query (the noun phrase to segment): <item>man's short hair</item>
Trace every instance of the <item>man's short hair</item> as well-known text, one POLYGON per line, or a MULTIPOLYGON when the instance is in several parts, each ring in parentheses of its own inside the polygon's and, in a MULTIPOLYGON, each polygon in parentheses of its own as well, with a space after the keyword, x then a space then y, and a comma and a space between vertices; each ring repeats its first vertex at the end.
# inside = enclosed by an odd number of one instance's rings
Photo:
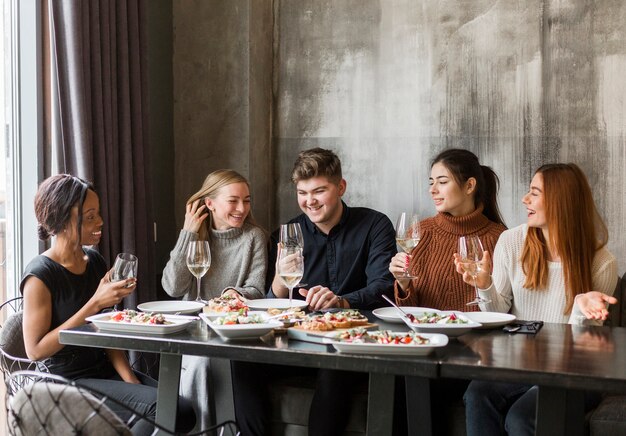
POLYGON ((300 181, 310 179, 314 177, 324 176, 334 183, 340 183, 342 176, 341 163, 337 155, 331 151, 317 147, 311 149, 302 151, 296 159, 292 173, 292 180, 295 185, 300 181))

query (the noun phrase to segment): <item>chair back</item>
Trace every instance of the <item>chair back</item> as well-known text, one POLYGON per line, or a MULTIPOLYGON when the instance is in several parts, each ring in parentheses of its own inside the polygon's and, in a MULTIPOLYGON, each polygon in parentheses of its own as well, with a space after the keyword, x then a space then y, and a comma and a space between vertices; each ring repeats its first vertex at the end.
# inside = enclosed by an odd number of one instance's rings
POLYGON ((69 435, 74 434, 111 436, 118 435, 131 436, 130 428, 104 404, 105 399, 96 397, 85 389, 76 386, 71 382, 61 377, 29 371, 18 371, 8 376, 8 386, 21 385, 25 387, 7 397, 7 422, 10 436, 41 435, 69 435))
POLYGON ((0 311, 4 311, 4 314, 9 316, 0 327, 0 368, 11 393, 16 392, 24 386, 18 383, 26 382, 26 379, 10 379, 6 377, 14 372, 22 370, 35 370, 47 372, 48 370, 44 364, 33 361, 29 359, 26 353, 24 343, 22 325, 23 327, 22 297, 18 297, 7 301, 0 306, 0 311))
MULTIPOLYGON (((147 422, 159 434, 169 435, 173 433, 155 423, 149 418, 137 412, 129 406, 94 389, 89 389, 57 375, 27 371, 18 371, 8 376, 9 382, 16 385, 21 384, 24 388, 7 397, 7 419, 10 436, 35 435, 97 435, 101 436, 118 435, 131 435, 131 427, 141 420, 147 422), (120 418, 122 414, 127 417, 127 422, 120 418), (119 415, 114 413, 112 409, 116 410, 119 415)), ((231 436, 239 435, 236 424, 232 421, 228 421, 196 434, 231 436)))

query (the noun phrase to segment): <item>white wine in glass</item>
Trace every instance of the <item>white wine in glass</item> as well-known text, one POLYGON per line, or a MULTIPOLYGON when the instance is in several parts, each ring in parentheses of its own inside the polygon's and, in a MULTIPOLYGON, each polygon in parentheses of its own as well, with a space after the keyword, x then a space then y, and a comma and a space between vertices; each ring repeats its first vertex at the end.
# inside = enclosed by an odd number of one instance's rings
POLYGON ((289 306, 292 307, 293 288, 301 282, 304 270, 304 265, 302 253, 302 248, 296 247, 290 247, 281 247, 278 257, 277 268, 278 276, 289 290, 289 306))
MULTIPOLYGON (((414 213, 410 213, 402 212, 398 219, 396 227, 396 241, 398 245, 407 255, 411 253, 414 248, 418 245, 421 238, 419 219, 418 215, 414 213)), ((408 278, 412 279, 417 277, 410 274, 407 267, 400 278, 408 278)))
POLYGON ((206 273, 210 267, 211 263, 211 255, 208 241, 191 241, 188 247, 186 259, 186 263, 189 270, 197 279, 197 296, 195 301, 199 302, 206 303, 201 297, 201 279, 206 273))
POLYGON ((483 247, 479 237, 475 235, 471 236, 462 236, 459 240, 459 252, 461 268, 473 278, 475 291, 475 299, 466 304, 469 305, 477 305, 483 303, 489 303, 490 300, 482 298, 479 294, 476 283, 477 277, 480 272, 482 267, 483 247))

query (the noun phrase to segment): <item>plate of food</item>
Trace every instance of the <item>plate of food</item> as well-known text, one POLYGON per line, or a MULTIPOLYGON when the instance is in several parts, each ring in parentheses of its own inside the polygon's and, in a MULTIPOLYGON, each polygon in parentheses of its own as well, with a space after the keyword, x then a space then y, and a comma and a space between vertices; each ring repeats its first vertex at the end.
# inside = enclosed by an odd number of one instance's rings
POLYGON ((371 329, 378 328, 377 324, 370 323, 366 317, 357 310, 352 309, 329 312, 322 314, 314 314, 308 315, 287 330, 289 337, 293 339, 318 343, 324 343, 327 335, 331 332, 339 332, 348 329, 359 327, 366 330, 371 329))
POLYGON ((86 321, 92 322, 95 326, 102 330, 119 331, 137 333, 168 334, 178 332, 183 330, 192 322, 197 319, 196 317, 180 315, 175 315, 147 312, 138 312, 134 310, 124 309, 126 310, 98 314, 86 318, 86 321))
POLYGON ((195 314, 202 310, 205 305, 204 303, 195 301, 167 300, 155 301, 142 303, 137 305, 137 309, 143 312, 156 312, 164 314, 195 314))
POLYGON ((207 304, 203 309, 203 313, 212 319, 231 313, 236 313, 245 315, 249 309, 249 307, 246 300, 232 296, 226 295, 210 299, 207 304))
POLYGON ((366 354, 406 355, 419 356, 427 355, 436 348, 444 346, 448 344, 448 338, 445 334, 429 333, 417 333, 413 331, 405 332, 394 332, 386 330, 378 331, 368 331, 361 328, 357 328, 338 333, 332 333, 325 335, 331 342, 334 348, 343 353, 366 354))
POLYGON ((421 333, 440 333, 452 337, 460 336, 475 328, 481 327, 480 323, 470 320, 463 312, 451 311, 439 311, 431 310, 431 311, 414 314, 408 314, 408 318, 403 318, 403 321, 412 329, 421 333))
MULTIPOLYGON (((396 308, 392 307, 384 307, 376 309, 371 312, 377 317, 382 320, 393 323, 403 324, 401 317, 396 308)), ((407 306, 401 306, 402 310, 406 312, 412 314, 417 314, 425 312, 436 311, 435 309, 427 308, 423 307, 407 306)))
POLYGON ((482 324, 482 327, 478 327, 481 329, 488 329, 501 327, 506 325, 510 323, 516 319, 516 316, 508 313, 494 312, 465 312, 464 315, 469 319, 475 322, 482 324))
POLYGON ((211 319, 205 314, 200 314, 200 317, 221 337, 226 340, 237 339, 257 339, 275 329, 283 326, 282 322, 272 319, 267 319, 268 315, 264 312, 250 311, 245 315, 234 313, 211 319))
POLYGON ((307 301, 296 299, 292 299, 291 304, 289 298, 268 298, 264 299, 260 299, 248 300, 247 303, 250 308, 256 310, 279 309, 288 309, 292 308, 295 309, 305 308, 309 305, 305 302, 307 301))

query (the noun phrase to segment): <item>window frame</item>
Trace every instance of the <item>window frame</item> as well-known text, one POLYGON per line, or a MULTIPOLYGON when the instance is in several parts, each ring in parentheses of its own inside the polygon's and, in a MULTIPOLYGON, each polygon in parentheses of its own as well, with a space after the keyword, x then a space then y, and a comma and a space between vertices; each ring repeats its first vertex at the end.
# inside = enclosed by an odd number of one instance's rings
POLYGON ((42 70, 42 2, 47 0, 9 0, 11 29, 9 44, 4 48, 10 50, 10 68, 7 72, 7 78, 12 84, 7 93, 7 105, 10 109, 7 119, 6 133, 8 154, 7 161, 7 174, 9 179, 7 189, 7 298, 19 295, 19 283, 25 265, 42 251, 44 245, 37 240, 37 222, 35 218, 32 203, 39 181, 43 179, 43 91, 42 70))

